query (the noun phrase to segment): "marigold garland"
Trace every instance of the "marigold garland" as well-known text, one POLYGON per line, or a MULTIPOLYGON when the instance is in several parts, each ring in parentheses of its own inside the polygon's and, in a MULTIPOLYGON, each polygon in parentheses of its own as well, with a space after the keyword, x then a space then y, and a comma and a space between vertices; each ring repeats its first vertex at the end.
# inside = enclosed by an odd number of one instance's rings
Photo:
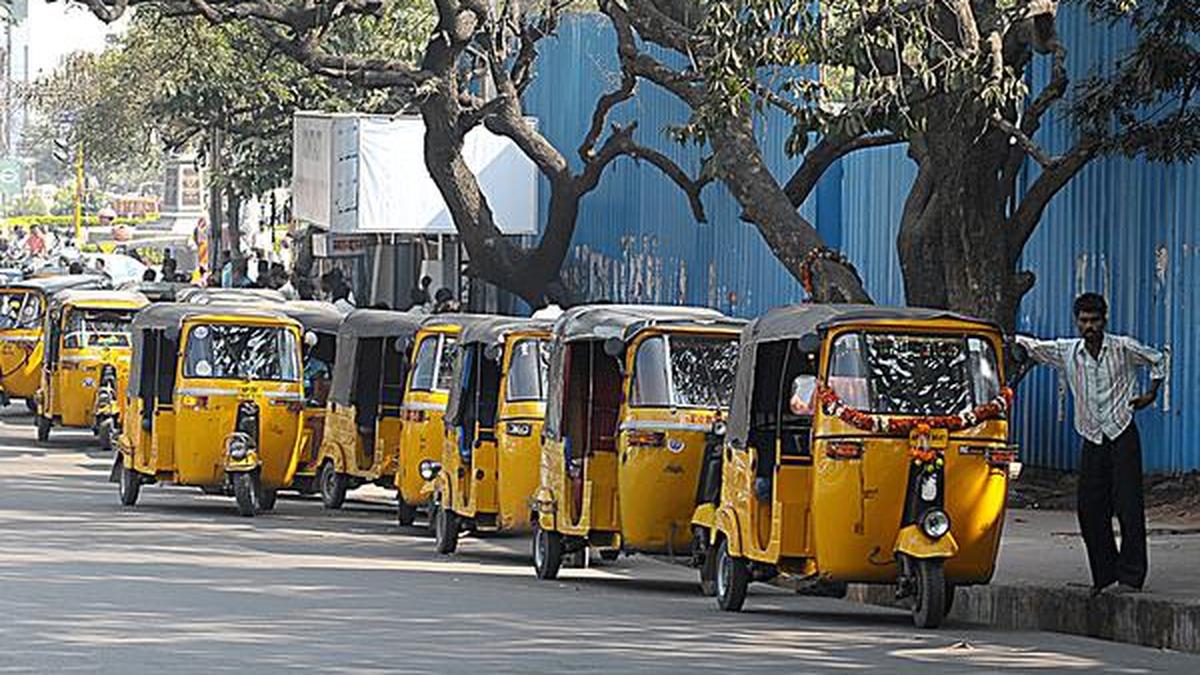
POLYGON ((826 247, 818 247, 810 250, 800 262, 800 280, 802 287, 811 298, 814 293, 814 288, 812 274, 812 266, 818 260, 824 260, 838 264, 848 268, 857 278, 859 275, 857 270, 846 256, 840 252, 826 247))
POLYGON ((837 417, 847 424, 864 431, 887 433, 908 433, 916 429, 923 429, 926 434, 933 429, 945 429, 954 431, 975 426, 986 421, 1003 417, 1011 407, 1013 396, 1011 388, 1003 387, 999 396, 968 411, 952 415, 930 416, 895 416, 870 414, 846 405, 832 388, 822 384, 817 387, 817 397, 825 413, 837 417))

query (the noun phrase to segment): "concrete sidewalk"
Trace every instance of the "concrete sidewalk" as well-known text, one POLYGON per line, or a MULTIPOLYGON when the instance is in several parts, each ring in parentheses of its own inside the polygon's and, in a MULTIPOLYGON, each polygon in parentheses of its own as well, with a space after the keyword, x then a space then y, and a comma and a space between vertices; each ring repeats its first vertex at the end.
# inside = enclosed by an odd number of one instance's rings
MULTIPOLYGON (((1200 654, 1200 526, 1169 522, 1148 522, 1150 570, 1144 593, 1121 595, 1108 593, 1092 598, 1086 585, 1091 583, 1083 544, 1074 512, 1059 511, 1009 510, 994 579, 990 585, 959 589, 950 617, 1005 628, 1055 631, 1200 654)), ((847 597, 857 601, 891 606, 896 604, 891 587, 854 586, 847 597)))

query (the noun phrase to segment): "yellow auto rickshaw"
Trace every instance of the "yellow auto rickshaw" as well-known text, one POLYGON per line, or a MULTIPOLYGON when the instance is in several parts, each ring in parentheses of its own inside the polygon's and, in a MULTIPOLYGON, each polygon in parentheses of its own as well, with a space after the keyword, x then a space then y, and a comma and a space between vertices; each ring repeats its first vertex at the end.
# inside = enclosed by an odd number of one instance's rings
POLYGON ((24 399, 29 411, 36 413, 37 407, 35 395, 41 384, 44 355, 44 313, 50 298, 56 293, 69 289, 94 289, 107 287, 107 281, 104 277, 91 275, 62 275, 9 283, 0 287, 0 404, 5 405, 13 398, 24 399))
POLYGON ((121 504, 134 506, 143 484, 160 482, 199 487, 210 493, 233 494, 240 514, 247 517, 274 508, 276 491, 290 484, 295 471, 302 437, 302 337, 299 323, 279 311, 253 305, 198 305, 167 303, 152 305, 141 311, 132 323, 133 355, 124 421, 116 444, 120 451, 114 471, 119 482, 121 504))
POLYGON ((694 511, 706 437, 731 395, 739 332, 744 322, 727 317, 714 310, 686 307, 597 305, 576 307, 565 312, 555 324, 550 360, 548 400, 541 455, 540 485, 532 503, 538 513, 532 553, 537 577, 550 580, 558 574, 564 553, 585 552, 589 546, 600 549, 601 557, 612 560, 620 551, 688 555, 692 546, 690 522, 694 511))
POLYGON ((142 294, 127 291, 67 290, 53 296, 45 320, 46 351, 41 387, 36 396, 38 407, 36 418, 38 441, 47 441, 53 424, 71 427, 93 429, 104 450, 111 449, 112 437, 119 425, 128 378, 131 350, 130 326, 135 314, 150 302, 142 294))
MULTIPOLYGON (((394 484, 397 490, 397 519, 401 526, 412 526, 419 507, 428 505, 432 500, 432 486, 427 462, 440 461, 444 440, 444 415, 449 396, 457 338, 465 325, 483 319, 484 315, 442 314, 425 317, 414 339, 411 360, 403 398, 403 415, 398 462, 394 477, 394 484), (420 471, 422 466, 428 467, 425 472, 420 471)), ((430 513, 430 527, 434 525, 437 519, 430 513)))
POLYGON ((1002 386, 1002 337, 997 327, 981 321, 933 310, 845 305, 803 305, 776 309, 749 324, 742 335, 735 390, 717 472, 701 491, 705 505, 698 509, 693 525, 710 535, 701 578, 714 592, 722 609, 736 611, 742 607, 749 583, 785 574, 844 593, 845 583, 896 584, 899 597, 911 598, 914 621, 919 627, 936 627, 951 606, 956 586, 987 583, 992 575, 1002 527, 1013 447, 1008 445, 1007 412, 1012 394, 1002 386))
POLYGON ((396 469, 401 430, 405 379, 408 369, 408 355, 423 316, 387 310, 359 309, 347 314, 339 326, 331 390, 319 454, 316 460, 317 484, 325 507, 335 509, 342 507, 347 490, 371 483, 391 487, 396 469))
POLYGON ((440 464, 428 459, 420 468, 421 477, 434 481, 434 525, 436 548, 442 554, 456 550, 460 530, 521 532, 531 527, 530 499, 538 485, 541 430, 544 418, 551 322, 495 316, 465 325, 459 337, 445 418, 445 440, 440 464))

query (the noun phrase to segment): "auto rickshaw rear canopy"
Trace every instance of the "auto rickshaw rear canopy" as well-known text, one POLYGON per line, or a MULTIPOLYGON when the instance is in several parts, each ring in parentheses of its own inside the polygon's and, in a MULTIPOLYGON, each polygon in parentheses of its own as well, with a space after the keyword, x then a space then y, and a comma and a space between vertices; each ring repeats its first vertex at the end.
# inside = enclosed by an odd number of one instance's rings
POLYGON ((808 335, 819 336, 831 328, 842 325, 881 321, 897 321, 926 322, 940 320, 950 320, 971 324, 980 330, 999 331, 997 324, 980 319, 943 310, 923 308, 848 304, 798 304, 773 309, 748 324, 742 332, 737 370, 728 426, 728 438, 731 444, 744 446, 748 438, 751 401, 755 377, 757 349, 759 344, 800 339, 808 335))
POLYGON ((567 309, 555 322, 553 335, 556 346, 552 351, 550 359, 545 432, 548 437, 558 438, 564 408, 565 364, 565 351, 560 344, 581 341, 607 341, 613 338, 626 345, 641 332, 651 328, 704 328, 716 330, 740 330, 745 324, 744 320, 729 317, 714 309, 697 307, 646 305, 584 305, 567 309))
POLYGON ((47 277, 34 278, 13 282, 0 287, 0 291, 9 290, 22 290, 39 291, 49 296, 71 288, 86 289, 102 289, 109 285, 108 279, 100 275, 56 275, 47 277))
POLYGON ((123 284, 120 288, 124 290, 140 292, 152 302, 174 302, 181 291, 186 293, 186 289, 194 289, 198 287, 186 282, 166 281, 139 281, 123 284))
POLYGON ((627 343, 644 329, 656 326, 687 326, 740 327, 744 325, 744 320, 731 318, 714 309, 697 307, 648 305, 584 305, 568 309, 555 321, 554 334, 556 339, 565 342, 584 340, 605 340, 615 337, 627 343))
POLYGON ((337 349, 331 384, 330 400, 341 405, 352 405, 355 391, 355 364, 360 340, 376 338, 393 338, 386 347, 402 351, 411 347, 411 342, 426 317, 422 315, 389 310, 365 309, 355 309, 341 319, 338 329, 337 349))
POLYGON ((471 322, 464 327, 458 339, 460 351, 454 362, 453 374, 445 416, 446 423, 450 425, 459 423, 464 381, 463 370, 466 366, 466 359, 462 357, 463 352, 460 348, 471 345, 477 345, 485 347, 502 344, 509 334, 519 331, 535 331, 539 330, 549 333, 553 326, 551 321, 505 316, 492 316, 485 318, 481 318, 471 322))
POLYGON ((56 294, 53 298, 54 305, 59 306, 72 305, 80 307, 109 308, 140 308, 149 304, 149 299, 140 292, 124 290, 109 290, 72 288, 56 294))
POLYGON ((305 330, 309 330, 319 333, 336 335, 345 315, 340 312, 330 303, 322 301, 302 300, 292 300, 278 306, 279 310, 301 323, 305 330))
POLYGON ((177 301, 198 304, 231 303, 251 301, 284 303, 288 300, 279 290, 263 288, 213 288, 191 287, 178 290, 176 294, 177 301))

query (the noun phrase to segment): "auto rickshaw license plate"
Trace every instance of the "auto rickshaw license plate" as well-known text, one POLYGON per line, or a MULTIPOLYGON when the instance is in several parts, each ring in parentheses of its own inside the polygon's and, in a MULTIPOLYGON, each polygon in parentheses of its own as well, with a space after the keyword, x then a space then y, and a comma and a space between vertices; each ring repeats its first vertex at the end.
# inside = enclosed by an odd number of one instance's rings
POLYGON ((913 429, 910 433, 909 437, 910 445, 918 446, 924 443, 927 448, 944 448, 948 447, 949 433, 948 429, 935 428, 923 433, 919 430, 913 429))

